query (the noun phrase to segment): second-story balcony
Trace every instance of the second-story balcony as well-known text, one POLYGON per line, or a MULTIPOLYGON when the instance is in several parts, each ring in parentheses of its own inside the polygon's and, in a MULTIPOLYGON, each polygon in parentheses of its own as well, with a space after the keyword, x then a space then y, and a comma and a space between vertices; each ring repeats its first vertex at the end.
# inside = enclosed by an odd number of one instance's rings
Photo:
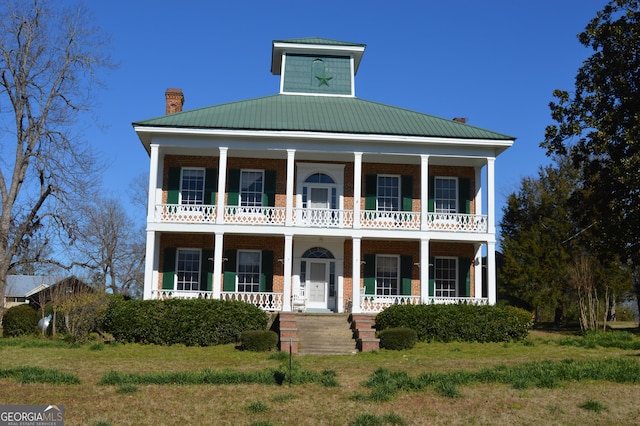
MULTIPOLYGON (((488 229, 488 216, 482 215, 451 213, 440 213, 428 212, 424 221, 422 212, 362 210, 359 216, 359 228, 364 229, 374 229, 407 231, 424 230, 454 232, 486 233, 488 229)), ((292 226, 315 228, 345 228, 350 229, 356 226, 354 211, 341 209, 327 209, 299 208, 293 210, 291 222, 292 226)), ((285 207, 259 207, 225 206, 222 220, 224 224, 235 224, 273 226, 283 226, 287 224, 285 207)), ((155 207, 155 221, 161 223, 179 223, 204 224, 217 223, 217 210, 215 206, 209 205, 192 205, 160 204, 155 207)))

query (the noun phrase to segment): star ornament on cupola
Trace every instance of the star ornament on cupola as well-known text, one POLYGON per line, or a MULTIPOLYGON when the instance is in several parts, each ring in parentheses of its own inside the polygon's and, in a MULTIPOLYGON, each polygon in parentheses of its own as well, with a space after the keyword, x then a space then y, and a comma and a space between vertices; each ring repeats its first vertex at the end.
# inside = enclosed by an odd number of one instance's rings
POLYGON ((319 82, 319 86, 320 86, 324 85, 329 86, 329 81, 333 79, 333 77, 331 76, 325 75, 327 74, 323 72, 323 74, 315 77, 319 82))

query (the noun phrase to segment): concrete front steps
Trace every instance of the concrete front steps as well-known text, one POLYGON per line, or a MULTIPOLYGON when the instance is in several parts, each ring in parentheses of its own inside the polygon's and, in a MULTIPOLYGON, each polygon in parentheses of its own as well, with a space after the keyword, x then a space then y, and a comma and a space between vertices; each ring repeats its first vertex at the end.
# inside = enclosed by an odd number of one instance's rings
POLYGON ((322 313, 279 313, 280 350, 302 355, 320 355, 353 354, 359 351, 365 352, 379 350, 379 339, 375 339, 374 317, 370 315, 322 313))

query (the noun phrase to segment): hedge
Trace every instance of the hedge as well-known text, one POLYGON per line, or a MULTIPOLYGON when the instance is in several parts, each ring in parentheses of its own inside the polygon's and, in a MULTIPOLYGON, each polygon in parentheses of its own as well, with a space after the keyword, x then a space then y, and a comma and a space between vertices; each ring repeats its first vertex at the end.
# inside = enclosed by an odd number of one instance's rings
POLYGON ((502 305, 439 304, 431 305, 394 305, 379 313, 376 317, 376 326, 378 330, 400 327, 406 327, 415 330, 420 341, 436 341, 447 342, 456 341, 479 342, 501 342, 522 340, 526 338, 533 324, 532 316, 528 311, 510 306, 502 305))
POLYGON ((395 328, 387 328, 378 333, 378 337, 380 341, 380 349, 401 350, 413 348, 417 340, 417 334, 415 330, 404 327, 397 327, 395 328))
POLYGON ((240 338, 241 344, 240 348, 248 351, 261 352, 276 350, 279 339, 279 335, 275 332, 271 330, 250 330, 242 333, 240 338))
POLYGON ((203 299, 132 300, 113 298, 106 315, 105 328, 119 342, 169 345, 176 344, 184 344, 188 346, 209 346, 236 342, 244 330, 266 330, 268 318, 266 313, 255 306, 244 302, 203 299))
POLYGON ((3 337, 15 337, 35 334, 37 330, 37 324, 40 318, 38 311, 37 311, 27 304, 22 304, 9 308, 5 313, 2 321, 3 333, 3 337))

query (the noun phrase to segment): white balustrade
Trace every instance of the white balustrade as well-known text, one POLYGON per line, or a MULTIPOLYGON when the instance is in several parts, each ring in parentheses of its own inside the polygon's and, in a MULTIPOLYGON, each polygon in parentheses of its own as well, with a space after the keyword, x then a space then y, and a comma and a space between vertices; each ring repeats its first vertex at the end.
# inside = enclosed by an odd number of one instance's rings
POLYGON ((365 210, 361 211, 360 220, 362 228, 377 229, 394 229, 417 230, 421 228, 420 212, 390 211, 365 210))
POLYGON ((256 306, 265 311, 278 311, 282 310, 283 304, 283 293, 265 292, 221 292, 221 300, 231 300, 242 301, 256 306))
POLYGON ((268 225, 285 225, 286 209, 283 207, 265 207, 233 206, 226 206, 224 212, 224 222, 232 224, 268 225))
POLYGON ((169 298, 178 299, 213 299, 213 291, 195 291, 173 290, 152 290, 152 299, 171 299, 169 298))
MULTIPOLYGON (((363 210, 360 214, 360 228, 367 229, 421 230, 421 212, 363 210)), ((275 225, 284 226, 286 221, 286 209, 282 207, 263 207, 225 206, 224 211, 224 224, 275 225)), ((426 230, 485 233, 488 231, 488 217, 484 215, 449 213, 435 213, 427 212, 426 230)), ((353 210, 302 208, 295 208, 293 221, 296 226, 327 228, 352 228, 354 220, 353 210)), ((183 223, 216 223, 216 205, 196 205, 158 204, 155 208, 155 220, 160 222, 183 223)))
POLYGON ((333 228, 351 228, 353 225, 353 211, 349 210, 310 208, 298 208, 294 210, 295 224, 298 226, 318 227, 333 228))
POLYGON ((216 206, 212 205, 193 205, 171 204, 159 204, 155 206, 155 220, 162 222, 185 223, 215 223, 216 217, 216 206))
MULTIPOLYGON (((394 305, 400 305, 404 304, 417 305, 422 303, 420 296, 387 296, 365 295, 361 295, 360 309, 364 313, 378 313, 387 308, 394 305)), ((429 297, 425 304, 463 304, 484 305, 488 304, 488 298, 459 297, 429 297)))
POLYGON ((452 213, 430 213, 427 214, 427 223, 428 229, 434 230, 451 231, 480 232, 487 232, 488 228, 488 217, 483 215, 464 214, 452 213))

